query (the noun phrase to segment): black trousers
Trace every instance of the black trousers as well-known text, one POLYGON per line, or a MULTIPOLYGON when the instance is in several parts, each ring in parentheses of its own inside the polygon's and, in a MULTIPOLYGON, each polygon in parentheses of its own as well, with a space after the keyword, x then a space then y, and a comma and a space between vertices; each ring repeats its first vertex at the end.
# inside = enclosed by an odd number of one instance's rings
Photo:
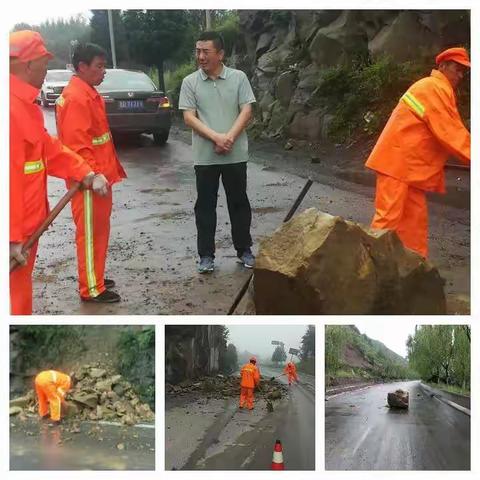
POLYGON ((201 257, 206 256, 214 257, 215 249, 215 234, 217 217, 216 211, 220 176, 225 190, 231 225, 231 231, 234 248, 239 256, 253 244, 250 233, 251 219, 251 208, 246 191, 247 181, 247 162, 233 164, 221 165, 199 165, 195 166, 197 197, 195 208, 195 215, 197 230, 197 243, 198 253, 201 257))

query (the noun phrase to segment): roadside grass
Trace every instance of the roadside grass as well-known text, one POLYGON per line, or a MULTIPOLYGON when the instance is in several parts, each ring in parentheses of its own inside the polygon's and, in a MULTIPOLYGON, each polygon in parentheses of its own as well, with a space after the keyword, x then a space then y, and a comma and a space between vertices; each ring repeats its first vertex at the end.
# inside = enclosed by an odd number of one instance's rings
POLYGON ((470 397, 470 390, 454 385, 448 385, 443 383, 439 383, 427 382, 427 385, 437 389, 443 390, 449 393, 461 395, 470 397))

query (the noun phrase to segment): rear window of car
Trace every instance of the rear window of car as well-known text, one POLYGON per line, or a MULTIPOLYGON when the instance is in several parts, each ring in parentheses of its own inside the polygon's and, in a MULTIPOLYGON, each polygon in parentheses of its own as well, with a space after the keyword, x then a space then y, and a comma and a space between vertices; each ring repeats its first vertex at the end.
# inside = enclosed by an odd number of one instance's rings
POLYGON ((122 71, 120 70, 107 70, 104 80, 97 88, 100 92, 113 91, 121 91, 125 90, 132 91, 155 91, 156 89, 155 85, 145 73, 141 72, 122 71))
POLYGON ((67 71, 47 71, 46 80, 48 82, 68 82, 74 73, 71 71, 65 70, 67 71))

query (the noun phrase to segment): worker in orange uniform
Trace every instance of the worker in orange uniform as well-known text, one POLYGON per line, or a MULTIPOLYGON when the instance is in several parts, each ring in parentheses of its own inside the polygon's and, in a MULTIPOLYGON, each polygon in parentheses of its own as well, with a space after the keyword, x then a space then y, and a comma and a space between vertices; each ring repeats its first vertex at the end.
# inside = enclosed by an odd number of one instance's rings
POLYGON ((48 62, 53 56, 45 47, 44 41, 38 32, 24 30, 11 33, 9 38, 10 98, 10 259, 15 259, 21 266, 10 273, 10 292, 11 314, 16 315, 28 315, 32 313, 32 276, 38 243, 35 243, 28 253, 23 253, 23 246, 26 241, 38 228, 48 215, 49 211, 47 192, 47 175, 82 182, 83 187, 87 188, 91 187, 99 191, 105 187, 103 180, 96 178, 91 168, 81 157, 62 145, 58 139, 49 135, 45 129, 43 115, 35 100, 42 85, 47 71, 48 62))
POLYGON ((292 362, 288 362, 285 367, 283 371, 284 374, 287 375, 288 381, 289 387, 293 381, 298 382, 297 370, 295 364, 292 362))
POLYGON ((115 282, 104 278, 105 266, 110 233, 110 219, 112 208, 112 185, 127 177, 117 157, 105 110, 105 101, 95 88, 102 83, 106 72, 106 52, 99 46, 87 43, 78 45, 73 53, 72 60, 75 73, 56 102, 57 131, 62 142, 85 159, 97 175, 106 180, 107 184, 102 196, 88 191, 78 192, 72 200, 72 214, 75 222, 80 296, 83 301, 103 303, 112 303, 120 301, 120 296, 111 290, 115 286, 115 282))
POLYGON ((70 376, 61 372, 53 370, 39 372, 35 379, 35 389, 38 400, 38 409, 40 417, 44 418, 50 411, 50 419, 57 422, 61 420, 61 407, 65 400, 65 395, 71 389, 72 384, 70 376))
POLYGON ((256 365, 256 357, 251 357, 249 362, 242 367, 240 372, 241 376, 240 387, 241 387, 240 400, 240 408, 244 408, 245 406, 251 411, 254 407, 254 388, 258 386, 260 381, 260 374, 259 370, 256 365))
POLYGON ((426 192, 434 192, 445 193, 444 165, 450 156, 454 156, 467 165, 470 161, 470 134, 462 122, 457 107, 455 90, 470 65, 468 54, 464 48, 450 48, 439 54, 436 58, 437 69, 432 70, 431 75, 414 83, 402 97, 394 110, 365 165, 376 172, 377 178, 375 205, 375 213, 371 227, 379 229, 395 230, 405 247, 415 251, 426 258, 428 254, 428 218, 426 198, 426 192))

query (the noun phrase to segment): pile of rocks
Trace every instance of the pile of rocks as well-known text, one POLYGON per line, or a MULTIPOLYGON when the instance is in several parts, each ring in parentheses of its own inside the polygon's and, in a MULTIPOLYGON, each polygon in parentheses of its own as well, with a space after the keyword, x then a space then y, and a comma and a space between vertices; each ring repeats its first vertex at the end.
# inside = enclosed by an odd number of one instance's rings
MULTIPOLYGON (((209 376, 201 377, 195 380, 185 380, 177 384, 173 385, 169 383, 166 384, 166 390, 167 394, 179 396, 185 396, 194 393, 210 398, 219 398, 238 397, 240 392, 240 377, 232 375, 228 376, 220 374, 214 376, 209 376)), ((288 387, 272 379, 261 377, 260 386, 255 390, 255 395, 270 400, 279 400, 288 391, 288 387)))
MULTIPOLYGON (((73 418, 77 420, 106 420, 120 422, 126 425, 132 425, 145 421, 150 421, 154 419, 154 415, 148 404, 142 402, 133 389, 131 384, 109 367, 102 367, 98 364, 84 365, 71 372, 74 385, 67 395, 63 414, 68 418, 73 418)), ((36 412, 36 399, 32 389, 25 396, 10 401, 10 415, 23 415, 36 412)))

